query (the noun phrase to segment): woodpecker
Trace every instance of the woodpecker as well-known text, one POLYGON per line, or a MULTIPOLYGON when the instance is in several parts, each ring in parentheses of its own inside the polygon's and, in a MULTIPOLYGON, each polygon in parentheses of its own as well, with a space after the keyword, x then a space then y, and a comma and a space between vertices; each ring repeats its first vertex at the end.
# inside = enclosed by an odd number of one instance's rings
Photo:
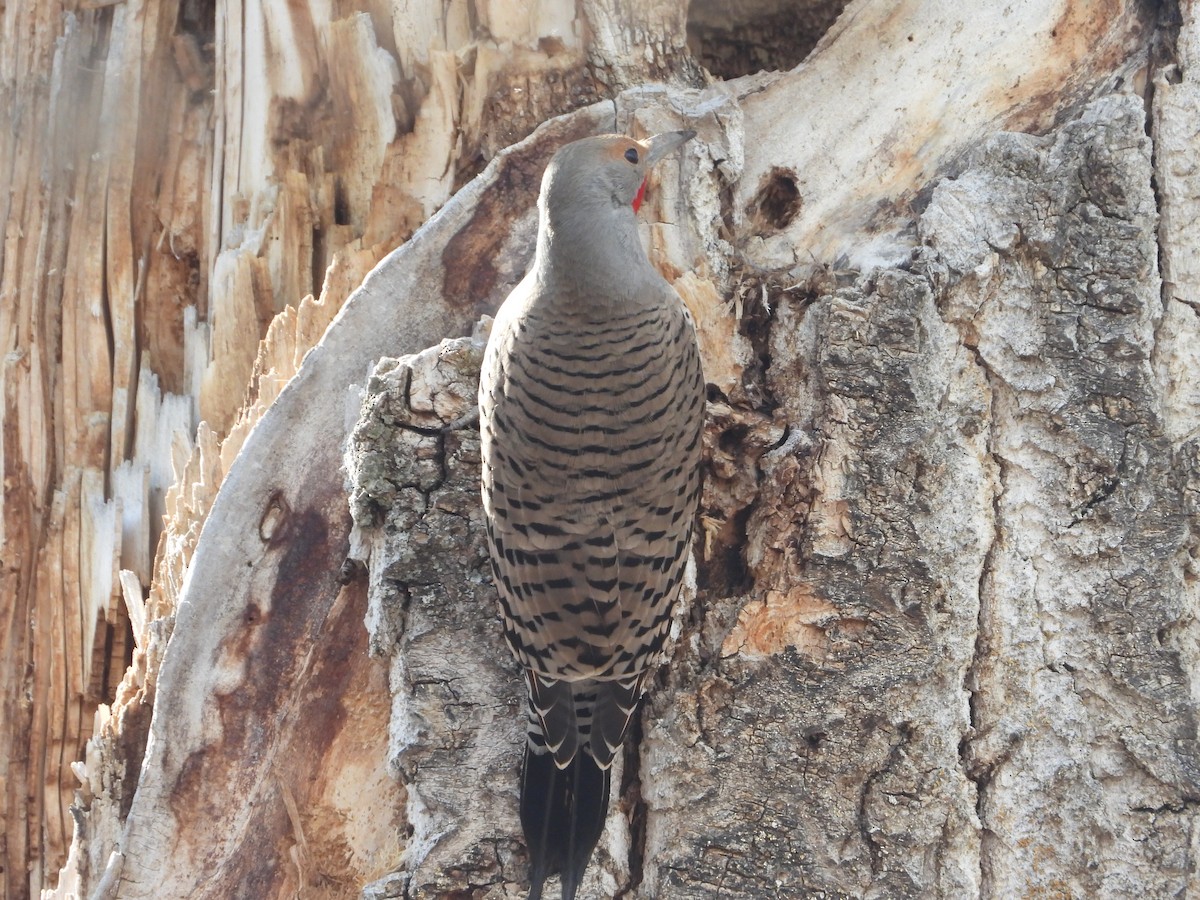
POLYGON ((521 776, 521 820, 530 854, 530 900, 540 900, 546 878, 560 874, 563 900, 573 900, 607 818, 611 768, 653 670, 660 664, 688 558, 700 492, 700 461, 705 389, 694 326, 680 297, 649 261, 639 241, 636 216, 649 168, 695 135, 681 130, 639 141, 613 134, 585 138, 558 149, 544 173, 538 202, 539 224, 535 263, 497 312, 483 362, 479 394, 483 498, 490 551, 505 637, 524 673, 528 693, 527 734, 521 776))

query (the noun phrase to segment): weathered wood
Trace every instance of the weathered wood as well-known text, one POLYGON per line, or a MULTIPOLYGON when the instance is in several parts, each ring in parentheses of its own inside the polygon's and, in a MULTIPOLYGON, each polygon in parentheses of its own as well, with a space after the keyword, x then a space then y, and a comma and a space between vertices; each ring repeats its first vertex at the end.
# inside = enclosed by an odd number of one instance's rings
MULTIPOLYGON (((154 717, 146 766, 123 834, 122 896, 158 896, 160 891, 196 896, 227 896, 250 883, 271 884, 271 896, 288 888, 280 873, 278 821, 283 800, 269 774, 280 758, 305 782, 332 766, 334 747, 312 738, 317 723, 306 699, 313 688, 310 669, 331 653, 342 653, 337 642, 319 639, 338 591, 336 579, 348 550, 349 518, 338 472, 347 417, 347 387, 366 374, 362 361, 380 356, 390 347, 420 346, 430 335, 464 330, 479 308, 441 303, 443 273, 454 269, 441 255, 451 238, 476 243, 498 237, 496 222, 509 222, 510 211, 493 203, 479 216, 486 185, 512 179, 525 185, 515 197, 531 203, 533 179, 553 148, 586 125, 575 122, 575 131, 553 130, 497 163, 488 176, 465 189, 412 241, 362 286, 249 436, 224 479, 182 587, 171 646, 157 680, 156 705, 174 712, 154 717), (309 736, 307 747, 288 750, 301 734, 309 736), (248 716, 259 722, 252 732, 239 724, 248 716)), ((360 815, 375 817, 401 808, 400 794, 378 789, 358 807, 360 815)), ((354 719, 345 724, 365 744, 386 732, 382 722, 354 719)), ((382 673, 378 665, 360 653, 346 659, 350 671, 382 673)), ((512 272, 479 301, 491 304, 515 276, 512 272)))
POLYGON ((88 155, 96 136, 95 119, 77 123, 60 98, 67 92, 83 104, 98 103, 100 81, 89 68, 77 20, 51 3, 6 9, 0 46, 0 104, 10 115, 0 145, 4 180, 5 241, 0 254, 0 334, 4 349, 2 418, 4 483, 0 512, 4 565, 0 577, 4 614, 2 669, 4 734, 0 754, 0 827, 3 859, 0 891, 18 898, 42 882, 43 860, 61 858, 72 831, 67 810, 74 780, 66 761, 79 755, 93 708, 83 670, 92 663, 93 645, 84 643, 81 617, 99 612, 81 595, 79 575, 96 561, 80 543, 81 535, 97 536, 102 546, 112 526, 111 512, 102 503, 81 505, 81 471, 100 474, 107 469, 109 352, 101 297, 85 283, 97 272, 94 255, 67 249, 102 241, 103 206, 91 205, 72 218, 63 209, 65 198, 95 185, 95 169, 88 155), (67 292, 82 302, 68 317, 59 313, 59 298, 67 292), (96 509, 104 521, 80 521, 96 509))
MULTIPOLYGON (((425 592, 427 632, 391 640, 379 595, 334 580, 351 539, 338 466, 361 384, 377 357, 419 350, 466 329, 498 302, 526 264, 539 169, 557 142, 600 128, 697 127, 701 139, 652 188, 645 239, 700 323, 712 392, 697 605, 633 751, 593 887, 634 896, 999 895, 1057 889, 1092 896, 1185 891, 1195 778, 1191 738, 1169 726, 1195 717, 1191 486, 1200 397, 1194 228, 1196 3, 1186 0, 1174 61, 1171 19, 1129 2, 851 3, 808 60, 784 75, 759 75, 698 90, 683 4, 374 3, 357 15, 313 3, 119 4, 10 4, 0 12, 0 143, 2 422, 0 717, 0 892, 20 898, 49 884, 71 844, 58 894, 351 896, 372 879, 372 896, 474 885, 519 893, 521 850, 508 812, 470 813, 492 842, 468 850, 470 830, 405 848, 405 825, 428 837, 473 802, 431 759, 482 748, 497 805, 515 780, 505 700, 441 719, 433 685, 423 687, 431 731, 403 752, 391 698, 419 686, 427 648, 456 646, 437 626, 471 612, 452 591, 425 592), (390 690, 358 624, 364 615, 391 670, 390 690), (552 116, 577 109, 484 170, 487 162, 552 116), (1140 120, 1152 124, 1159 230, 1140 120), (1095 97, 1144 89, 1147 104, 1095 97), (374 264, 412 236, 345 305, 374 264), (441 784, 446 802, 417 808, 441 784)), ((477 660, 488 691, 502 696, 503 652, 477 660)), ((468 479, 444 499, 469 520, 468 479)), ((771 23, 770 4, 742 3, 738 15, 771 23)), ((369 577, 378 589, 389 551, 380 544, 369 577)))
POLYGON ((1103 85, 1128 80, 1147 63, 1148 14, 1140 3, 1026 0, 978 6, 922 0, 902 0, 896 3, 858 2, 849 4, 809 59, 782 77, 784 86, 746 98, 745 167, 734 187, 731 207, 743 257, 756 268, 775 271, 834 264, 861 270, 902 261, 914 245, 913 220, 935 180, 961 168, 963 151, 999 130, 1044 131, 1067 109, 1103 85))
MULTIPOLYGON (((1191 542, 1177 485, 1195 479, 1187 444, 1171 445, 1158 412, 1194 375, 1155 381, 1152 350, 1161 334, 1154 205, 1141 99, 1128 94, 1088 103, 1091 84, 1066 83, 1053 108, 1079 110, 1045 140, 1001 134, 977 149, 961 177, 938 188, 910 243, 924 247, 913 272, 882 271, 840 291, 768 282, 765 389, 778 409, 774 423, 739 407, 712 407, 710 500, 744 521, 745 592, 727 591, 720 540, 703 550, 709 586, 683 635, 665 691, 653 699, 626 811, 636 825, 631 847, 618 824, 609 837, 629 858, 600 860, 595 891, 633 890, 636 896, 1011 896, 1057 889, 1079 896, 1181 893, 1192 883, 1188 859, 1197 776, 1194 703, 1185 674, 1196 665, 1181 558, 1191 542), (758 460, 760 481, 738 506, 724 498, 748 460, 758 460)), ((469 784, 491 784, 516 758, 484 759, 473 742, 494 747, 494 700, 446 719, 437 692, 460 612, 480 598, 434 596, 418 587, 445 556, 413 556, 415 534, 433 548, 448 540, 437 505, 405 496, 414 460, 448 479, 431 496, 463 477, 433 446, 405 451, 409 412, 395 412, 412 385, 470 393, 434 376, 428 361, 454 351, 444 349, 403 361, 374 387, 362 426, 385 461, 369 467, 378 492, 370 571, 382 614, 371 623, 380 635, 400 634, 393 685, 405 713, 392 724, 399 761, 413 789, 456 800, 410 812, 434 836, 371 896, 516 893, 506 832, 511 801, 458 796, 440 773, 462 765, 469 784), (393 435, 373 404, 391 410, 393 435), (388 387, 397 370, 412 382, 388 387)), ((472 633, 463 647, 476 667, 489 641, 472 633)), ((713 381, 745 370, 718 353, 713 381)), ((470 554, 449 580, 471 584, 470 554)), ((1103 65, 1125 66, 1131 44, 1103 65)), ((780 100, 772 84, 753 101, 780 100)))
MULTIPOLYGON (((513 25, 501 37, 473 28, 464 5, 373 3, 370 14, 341 15, 318 4, 168 4, 158 0, 86 5, 10 4, 0 13, 0 105, 6 113, 0 152, 0 211, 6 224, 0 249, 4 496, 0 498, 3 720, 7 725, 0 752, 2 889, 7 897, 35 894, 58 868, 72 831, 67 812, 77 781, 66 764, 81 755, 99 700, 152 704, 163 643, 188 556, 223 475, 254 423, 363 277, 392 247, 404 240, 496 151, 546 118, 597 96, 586 62, 581 21, 573 10, 551 21, 513 15, 495 7, 513 25), (131 652, 115 572, 134 606, 144 593, 150 622, 126 687, 116 687, 131 652), (222 435, 233 429, 220 453, 202 449, 199 466, 183 467, 201 415, 222 435), (177 455, 183 484, 163 530, 164 494, 177 455), (507 98, 509 86, 527 85, 528 95, 507 98), (565 23, 564 40, 539 41, 565 23), (434 25, 406 32, 408 18, 434 25)), ((144 741, 145 717, 114 714, 107 733, 121 754, 144 741)))

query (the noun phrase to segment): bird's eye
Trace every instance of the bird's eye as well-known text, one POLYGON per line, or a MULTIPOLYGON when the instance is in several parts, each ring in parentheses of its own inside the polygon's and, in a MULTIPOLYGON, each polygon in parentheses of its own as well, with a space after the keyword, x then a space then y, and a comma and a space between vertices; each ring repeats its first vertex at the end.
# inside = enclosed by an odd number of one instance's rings
POLYGON ((639 161, 639 156, 637 150, 631 147, 625 151, 624 158, 630 163, 636 165, 639 161))

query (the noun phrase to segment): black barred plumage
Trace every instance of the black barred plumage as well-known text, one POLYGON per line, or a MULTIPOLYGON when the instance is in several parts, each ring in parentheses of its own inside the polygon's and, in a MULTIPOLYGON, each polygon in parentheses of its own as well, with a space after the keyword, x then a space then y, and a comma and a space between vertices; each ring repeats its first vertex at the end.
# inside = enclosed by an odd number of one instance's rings
POLYGON ((548 168, 542 186, 537 256, 532 270, 508 298, 495 319, 481 375, 480 416, 483 462, 482 486, 492 561, 506 639, 525 672, 529 699, 528 732, 522 775, 521 817, 531 855, 531 898, 540 898, 545 877, 561 874, 564 900, 573 899, 607 816, 610 766, 625 737, 650 673, 662 658, 687 561, 700 491, 699 461, 704 409, 704 385, 694 328, 678 295, 648 262, 638 239, 633 202, 648 166, 692 136, 681 131, 638 142, 614 134, 585 139, 561 148, 548 168))

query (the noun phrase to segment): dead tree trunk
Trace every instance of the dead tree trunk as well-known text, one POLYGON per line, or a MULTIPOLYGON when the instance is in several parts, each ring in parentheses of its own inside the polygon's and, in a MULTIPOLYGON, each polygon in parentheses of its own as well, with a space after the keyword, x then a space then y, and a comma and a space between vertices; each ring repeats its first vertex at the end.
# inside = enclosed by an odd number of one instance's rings
POLYGON ((110 5, 11 4, 0 10, 4 243, 0 249, 4 443, 0 784, 3 895, 255 897, 521 896, 525 860, 514 808, 520 736, 516 681, 494 619, 479 530, 477 433, 457 421, 472 406, 480 342, 467 336, 521 276, 529 259, 540 170, 557 145, 595 131, 695 128, 700 136, 651 189, 644 237, 698 320, 710 391, 705 493, 693 596, 623 767, 621 790, 586 891, 628 897, 1175 895, 1197 888, 1191 849, 1200 786, 1195 569, 1200 412, 1196 180, 1199 26, 1196 3, 841 3, 541 4, 374 3, 357 15, 294 4, 127 1, 110 5))

